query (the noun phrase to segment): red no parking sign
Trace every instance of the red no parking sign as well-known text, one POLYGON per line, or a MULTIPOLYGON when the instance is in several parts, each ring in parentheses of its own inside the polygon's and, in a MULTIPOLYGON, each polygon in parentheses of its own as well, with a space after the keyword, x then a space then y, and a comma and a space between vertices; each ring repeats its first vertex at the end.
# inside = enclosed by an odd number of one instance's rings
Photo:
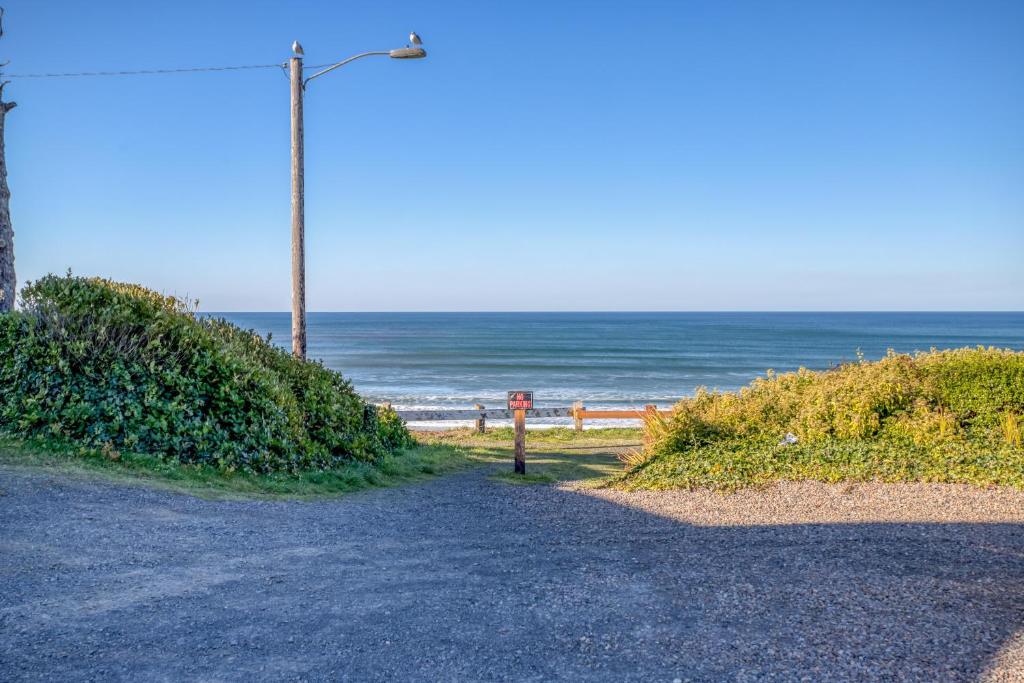
POLYGON ((533 409, 533 391, 508 391, 508 410, 529 410, 533 409))

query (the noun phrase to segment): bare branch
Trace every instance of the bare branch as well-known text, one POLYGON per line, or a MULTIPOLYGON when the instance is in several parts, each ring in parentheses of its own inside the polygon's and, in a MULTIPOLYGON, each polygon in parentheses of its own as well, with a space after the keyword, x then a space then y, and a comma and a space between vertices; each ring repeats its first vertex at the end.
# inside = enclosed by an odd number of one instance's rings
POLYGON ((4 81, 0 83, 0 108, 1 106, 4 113, 5 113, 16 106, 16 102, 2 102, 3 92, 4 88, 10 81, 4 81))

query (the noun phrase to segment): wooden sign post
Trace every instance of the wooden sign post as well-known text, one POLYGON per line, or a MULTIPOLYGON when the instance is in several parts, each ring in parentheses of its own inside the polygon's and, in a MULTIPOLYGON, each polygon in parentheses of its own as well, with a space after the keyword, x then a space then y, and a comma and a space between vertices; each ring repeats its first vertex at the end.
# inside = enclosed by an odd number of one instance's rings
POLYGON ((516 410, 514 413, 514 428, 515 432, 514 443, 514 473, 525 475, 526 471, 525 452, 525 443, 526 439, 525 428, 525 410, 516 410))
POLYGON ((525 424, 526 410, 533 410, 533 391, 509 391, 508 396, 508 409, 514 411, 514 473, 519 474, 525 474, 526 470, 525 452, 526 432, 525 424))

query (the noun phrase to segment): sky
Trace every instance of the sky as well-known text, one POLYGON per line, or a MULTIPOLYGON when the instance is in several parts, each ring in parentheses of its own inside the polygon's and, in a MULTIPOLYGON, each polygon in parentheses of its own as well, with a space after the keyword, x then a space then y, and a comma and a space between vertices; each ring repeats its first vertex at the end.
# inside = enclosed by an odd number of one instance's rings
POLYGON ((307 302, 310 311, 775 310, 1024 310, 1024 2, 1014 1, 835 1, 644 0, 531 2, 413 1, 6 0, 0 59, 8 60, 6 97, 19 103, 6 119, 6 147, 19 281, 66 271, 133 282, 197 300, 205 311, 285 311, 290 307, 289 90, 281 69, 116 77, 16 79, 17 74, 274 64, 287 60, 293 39, 304 44, 307 65, 333 62, 358 52, 403 47, 410 29, 422 34, 427 60, 362 59, 311 83, 305 97, 307 302))

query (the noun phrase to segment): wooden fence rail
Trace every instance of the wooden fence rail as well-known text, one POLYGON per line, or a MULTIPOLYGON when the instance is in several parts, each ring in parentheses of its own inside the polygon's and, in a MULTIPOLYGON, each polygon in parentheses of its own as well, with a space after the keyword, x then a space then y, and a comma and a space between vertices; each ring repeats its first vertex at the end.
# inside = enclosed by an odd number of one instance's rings
MULTIPOLYGON (((672 415, 672 410, 660 410, 654 405, 647 405, 641 410, 587 410, 580 401, 570 407, 537 408, 525 411, 527 418, 552 417, 572 417, 576 431, 582 431, 585 420, 619 419, 641 419, 653 415, 668 417, 672 415)), ((504 409, 487 409, 478 404, 474 409, 434 410, 397 410, 397 415, 405 422, 448 420, 474 420, 477 431, 481 433, 485 431, 487 419, 512 419, 515 411, 504 409)))
MULTIPOLYGON (((514 411, 506 409, 457 409, 455 410, 400 410, 396 411, 399 417, 405 421, 461 420, 494 419, 513 419, 514 411)), ((572 408, 538 408, 525 411, 527 417, 572 417, 572 408)))

